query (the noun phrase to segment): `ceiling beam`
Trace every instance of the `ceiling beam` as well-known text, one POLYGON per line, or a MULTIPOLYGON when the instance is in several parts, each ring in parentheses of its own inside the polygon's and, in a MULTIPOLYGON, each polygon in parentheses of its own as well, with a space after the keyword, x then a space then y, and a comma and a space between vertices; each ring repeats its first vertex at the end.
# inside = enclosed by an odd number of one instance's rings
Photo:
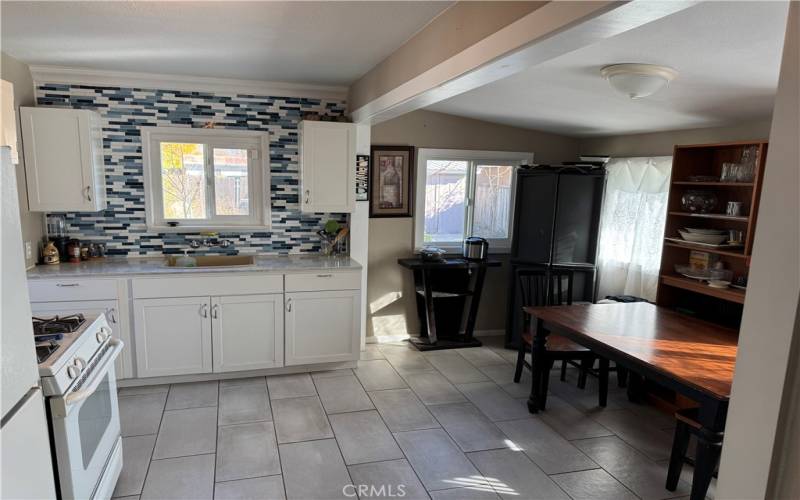
POLYGON ((510 76, 557 57, 639 27, 695 5, 695 1, 652 2, 647 0, 633 0, 628 2, 612 1, 567 1, 549 2, 424 71, 410 77, 404 82, 361 104, 366 91, 358 82, 351 86, 349 99, 352 120, 357 123, 378 123, 412 111, 426 107, 454 96, 510 76))

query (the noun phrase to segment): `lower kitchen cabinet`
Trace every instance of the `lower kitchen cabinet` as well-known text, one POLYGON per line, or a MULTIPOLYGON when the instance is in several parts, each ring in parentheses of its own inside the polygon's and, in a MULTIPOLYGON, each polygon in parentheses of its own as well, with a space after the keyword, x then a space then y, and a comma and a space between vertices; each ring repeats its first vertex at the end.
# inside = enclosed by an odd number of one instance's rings
POLYGON ((360 290, 342 290, 340 291, 323 291, 293 292, 285 294, 286 309, 285 318, 285 362, 286 366, 318 363, 350 361, 358 358, 360 338, 358 334, 360 326, 359 312, 360 290))
POLYGON ((211 304, 213 357, 213 372, 224 372, 278 367, 283 366, 283 294, 259 294, 253 295, 211 297, 211 304))
POLYGON ((134 335, 136 346, 137 373, 139 377, 145 377, 208 373, 212 372, 212 334, 210 297, 139 299, 133 300, 134 322, 134 335))

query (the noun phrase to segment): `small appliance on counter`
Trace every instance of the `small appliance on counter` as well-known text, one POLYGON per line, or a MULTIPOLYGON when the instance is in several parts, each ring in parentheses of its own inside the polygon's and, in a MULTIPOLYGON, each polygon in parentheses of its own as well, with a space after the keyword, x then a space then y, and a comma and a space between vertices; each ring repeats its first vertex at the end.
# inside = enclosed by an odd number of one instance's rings
POLYGON ((464 240, 462 249, 463 253, 463 257, 469 260, 486 260, 488 257, 488 249, 489 245, 486 239, 478 237, 469 237, 464 240))
POLYGON ((444 260, 445 250, 437 247, 431 246, 425 246, 419 251, 419 255, 421 260, 431 262, 440 262, 444 260))
POLYGON ((60 259, 66 262, 68 259, 68 251, 67 247, 70 239, 66 233, 66 225, 64 217, 59 215, 47 215, 47 235, 49 240, 52 241, 59 253, 60 259))

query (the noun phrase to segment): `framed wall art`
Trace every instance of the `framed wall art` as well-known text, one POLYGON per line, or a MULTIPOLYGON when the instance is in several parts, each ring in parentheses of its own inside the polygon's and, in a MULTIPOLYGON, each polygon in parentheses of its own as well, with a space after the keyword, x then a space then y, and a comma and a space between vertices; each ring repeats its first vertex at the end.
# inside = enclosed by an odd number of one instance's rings
POLYGON ((355 177, 356 201, 369 201, 370 156, 368 155, 356 155, 356 172, 355 177))
POLYGON ((374 218, 385 217, 412 217, 413 197, 414 146, 372 146, 371 150, 372 156, 370 179, 370 217, 374 218))

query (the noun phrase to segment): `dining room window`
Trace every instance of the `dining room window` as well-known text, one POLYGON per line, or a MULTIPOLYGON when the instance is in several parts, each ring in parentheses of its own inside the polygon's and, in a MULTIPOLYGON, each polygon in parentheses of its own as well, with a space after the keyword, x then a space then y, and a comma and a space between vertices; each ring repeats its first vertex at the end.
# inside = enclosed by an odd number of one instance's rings
POLYGON ((533 153, 436 149, 419 149, 418 156, 415 212, 415 247, 420 248, 427 245, 437 246, 447 250, 459 249, 464 238, 470 236, 482 237, 488 240, 490 251, 509 251, 511 247, 516 172, 519 165, 533 163, 533 153))

